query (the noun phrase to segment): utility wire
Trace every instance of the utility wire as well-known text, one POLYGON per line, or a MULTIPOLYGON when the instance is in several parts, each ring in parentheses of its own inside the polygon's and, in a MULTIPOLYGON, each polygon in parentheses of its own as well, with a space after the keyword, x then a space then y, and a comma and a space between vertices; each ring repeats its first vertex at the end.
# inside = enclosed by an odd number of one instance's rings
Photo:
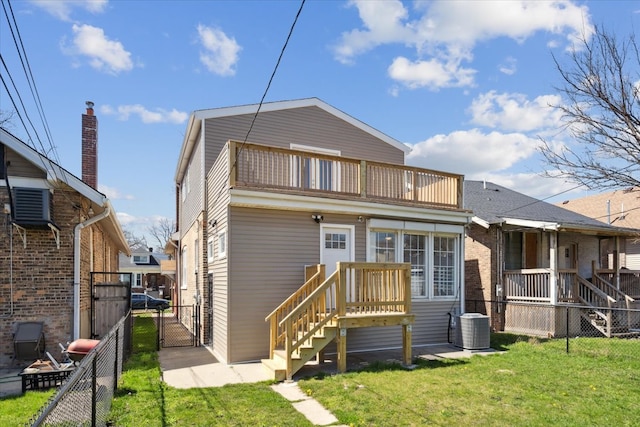
MULTIPOLYGON (((241 153, 244 147, 247 142, 256 120, 278 69, 294 30, 297 22, 305 4, 306 0, 302 0, 286 39, 270 77, 264 92, 258 105, 258 107, 253 117, 248 130, 238 149, 234 162, 231 166, 228 173, 227 180, 230 178, 236 167, 241 153)), ((224 190, 224 186, 217 194, 213 202, 214 206, 224 190)))
POLYGON ((60 160, 52 140, 50 129, 45 116, 41 100, 24 46, 13 11, 10 0, 6 0, 9 7, 10 15, 4 1, 2 0, 2 4, 5 15, 23 70, 42 123, 44 127, 50 149, 46 150, 36 128, 31 119, 20 93, 2 54, 0 54, 0 59, 12 86, 24 114, 24 119, 17 104, 8 87, 4 77, 0 76, 3 84, 29 139, 35 148, 35 141, 38 142, 43 154, 43 165, 45 169, 52 172, 56 178, 68 184, 66 175, 59 177, 53 163, 60 165, 60 160), (31 136, 30 127, 33 131, 35 138, 31 136), (44 163, 46 158, 49 163, 49 167, 44 163), (54 157, 55 163, 50 159, 50 155, 54 157), (25 118, 29 125, 25 124, 25 118))

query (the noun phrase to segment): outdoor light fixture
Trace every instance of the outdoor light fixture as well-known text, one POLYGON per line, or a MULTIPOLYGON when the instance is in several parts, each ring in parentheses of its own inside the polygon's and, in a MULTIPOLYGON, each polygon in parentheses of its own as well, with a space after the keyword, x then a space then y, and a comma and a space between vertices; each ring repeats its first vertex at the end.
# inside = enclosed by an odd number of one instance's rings
POLYGON ((319 214, 312 214, 311 216, 313 220, 317 223, 319 223, 323 220, 323 216, 319 214))

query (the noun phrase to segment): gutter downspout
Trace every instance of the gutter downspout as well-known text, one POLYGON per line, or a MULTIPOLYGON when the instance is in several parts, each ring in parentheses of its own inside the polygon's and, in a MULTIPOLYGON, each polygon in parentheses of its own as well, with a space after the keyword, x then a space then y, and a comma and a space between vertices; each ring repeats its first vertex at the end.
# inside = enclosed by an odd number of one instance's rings
POLYGON ((109 206, 106 206, 105 210, 101 213, 83 222, 76 225, 74 229, 74 286, 73 305, 74 309, 73 322, 73 341, 79 339, 80 333, 80 240, 81 230, 86 227, 99 221, 109 216, 111 212, 109 206))

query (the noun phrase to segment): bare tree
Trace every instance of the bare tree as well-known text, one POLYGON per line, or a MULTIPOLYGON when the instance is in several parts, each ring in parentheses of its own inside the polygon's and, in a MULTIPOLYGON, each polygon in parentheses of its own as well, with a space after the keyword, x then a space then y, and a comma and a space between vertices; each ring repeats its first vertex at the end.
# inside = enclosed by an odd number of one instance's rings
POLYGON ((135 235, 131 230, 123 229, 123 233, 128 244, 130 248, 147 248, 148 246, 145 236, 139 236, 135 235))
POLYGON ((11 127, 13 119, 15 115, 15 111, 11 110, 0 110, 0 128, 7 129, 7 130, 11 127))
POLYGON ((591 39, 583 38, 578 49, 573 50, 570 56, 569 66, 565 67, 554 57, 555 64, 563 80, 563 87, 556 88, 565 97, 564 104, 553 106, 562 112, 565 126, 574 140, 560 148, 545 139, 540 149, 547 162, 552 168, 548 175, 563 177, 590 188, 607 189, 640 185, 640 119, 637 109, 640 105, 640 55, 634 34, 620 42, 613 34, 597 26, 591 39))
POLYGON ((155 238, 158 243, 158 247, 162 249, 164 248, 167 242, 171 239, 171 235, 175 232, 176 226, 175 222, 167 218, 163 218, 147 228, 148 233, 155 238))

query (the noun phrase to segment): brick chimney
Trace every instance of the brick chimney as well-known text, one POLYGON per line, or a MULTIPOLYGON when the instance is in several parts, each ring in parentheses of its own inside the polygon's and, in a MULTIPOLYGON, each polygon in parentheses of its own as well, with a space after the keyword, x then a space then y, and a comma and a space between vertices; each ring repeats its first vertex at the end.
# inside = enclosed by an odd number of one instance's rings
POLYGON ((87 100, 86 105, 87 106, 86 113, 82 115, 82 180, 93 188, 97 190, 97 146, 98 142, 97 137, 98 127, 97 118, 94 114, 93 106, 93 102, 87 100))

